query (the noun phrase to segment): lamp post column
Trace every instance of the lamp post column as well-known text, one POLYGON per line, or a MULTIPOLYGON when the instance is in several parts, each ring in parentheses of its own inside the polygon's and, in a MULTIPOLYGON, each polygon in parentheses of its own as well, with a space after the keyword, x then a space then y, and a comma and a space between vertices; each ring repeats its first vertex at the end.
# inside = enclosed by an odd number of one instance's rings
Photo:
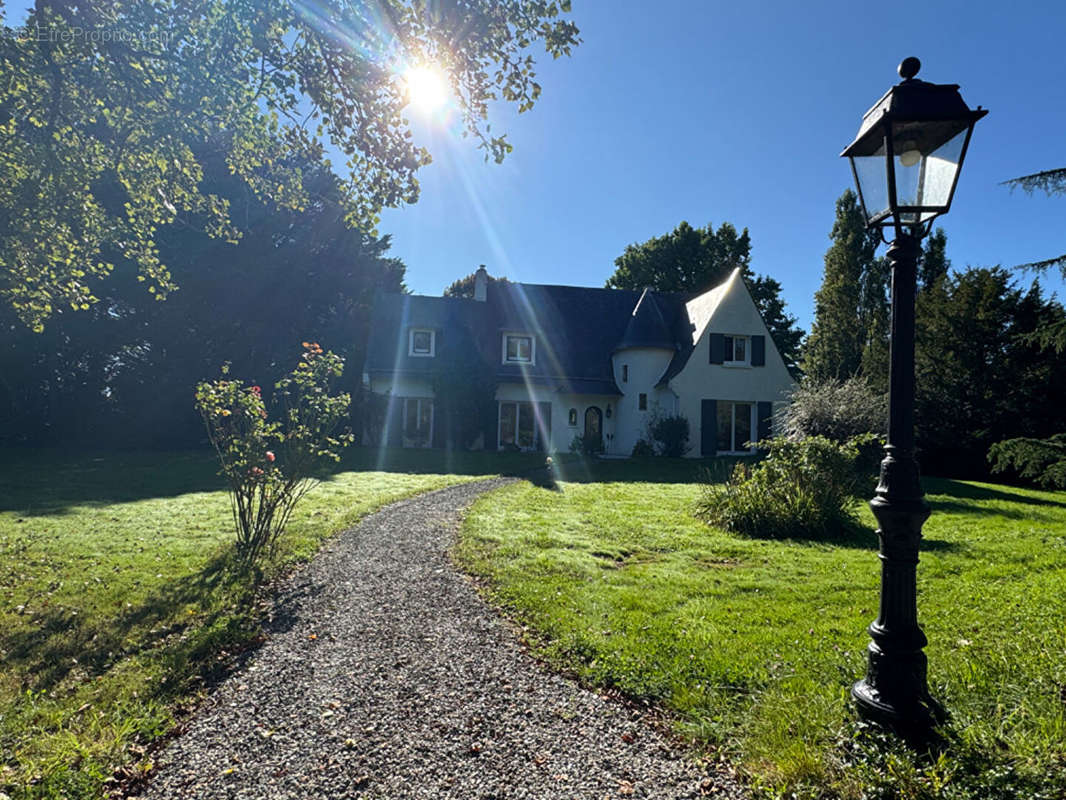
POLYGON ((927 661, 923 649, 928 642, 917 620, 916 574, 922 526, 930 513, 920 486, 918 465, 914 455, 914 359, 916 279, 919 238, 902 228, 887 254, 892 274, 888 437, 875 496, 869 504, 879 524, 881 589, 878 618, 869 626, 868 666, 866 677, 852 686, 852 694, 861 715, 904 733, 920 735, 928 732, 940 712, 927 689, 927 661))

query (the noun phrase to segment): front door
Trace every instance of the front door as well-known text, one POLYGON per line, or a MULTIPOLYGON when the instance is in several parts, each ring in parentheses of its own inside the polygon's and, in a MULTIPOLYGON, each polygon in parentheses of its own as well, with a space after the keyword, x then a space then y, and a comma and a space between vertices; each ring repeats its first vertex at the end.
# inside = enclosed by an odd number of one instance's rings
POLYGON ((587 450, 594 447, 597 450, 602 450, 603 445, 602 440, 602 411, 597 407, 594 406, 587 409, 585 415, 585 422, 584 435, 585 445, 587 450))

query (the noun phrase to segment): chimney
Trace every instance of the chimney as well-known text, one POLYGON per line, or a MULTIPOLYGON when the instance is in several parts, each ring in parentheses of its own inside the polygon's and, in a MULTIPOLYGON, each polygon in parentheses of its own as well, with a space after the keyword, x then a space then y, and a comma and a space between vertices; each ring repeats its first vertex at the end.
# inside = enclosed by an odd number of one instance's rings
POLYGON ((474 298, 476 301, 485 302, 487 297, 488 274, 485 265, 480 265, 475 275, 474 298))

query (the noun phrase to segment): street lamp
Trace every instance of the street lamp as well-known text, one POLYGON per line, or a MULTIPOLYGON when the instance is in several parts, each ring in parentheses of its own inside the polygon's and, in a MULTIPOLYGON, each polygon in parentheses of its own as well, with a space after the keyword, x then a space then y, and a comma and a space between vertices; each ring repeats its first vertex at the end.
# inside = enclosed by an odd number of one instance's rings
POLYGON ((930 513, 920 486, 918 465, 914 455, 913 415, 914 397, 914 345, 916 274, 921 238, 928 233, 936 216, 948 212, 974 125, 988 111, 968 109, 955 84, 939 85, 915 79, 921 65, 917 58, 906 58, 898 68, 902 81, 890 89, 865 115, 856 139, 841 155, 849 158, 868 227, 881 229, 892 228, 894 236, 887 254, 892 276, 888 435, 875 498, 869 504, 879 524, 881 583, 879 615, 869 628, 867 677, 853 685, 851 693, 861 715, 908 736, 927 734, 942 713, 929 694, 926 680, 927 660, 923 650, 928 641, 917 621, 916 571, 922 526, 930 513))

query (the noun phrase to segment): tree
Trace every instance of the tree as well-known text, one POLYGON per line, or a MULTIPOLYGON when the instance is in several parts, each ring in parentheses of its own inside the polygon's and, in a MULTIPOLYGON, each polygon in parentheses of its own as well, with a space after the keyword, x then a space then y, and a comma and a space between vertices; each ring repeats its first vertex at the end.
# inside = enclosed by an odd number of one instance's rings
MULTIPOLYGON (((1020 187, 1030 195, 1037 190, 1041 190, 1049 196, 1066 194, 1066 168, 1057 168, 1019 177, 1006 182, 1012 189, 1020 187)), ((1048 326, 1034 333, 1033 340, 1045 348, 1053 349, 1058 353, 1066 352, 1066 321, 1048 326)), ((1035 262, 1019 265, 1018 269, 1027 269, 1041 272, 1054 268, 1058 269, 1066 280, 1066 253, 1059 256, 1035 262)))
MULTIPOLYGON (((884 303, 883 267, 876 263, 875 253, 879 240, 876 233, 868 230, 855 193, 849 188, 836 201, 836 216, 830 235, 832 243, 826 253, 823 282, 815 297, 815 313, 811 331, 803 350, 803 369, 806 375, 818 381, 830 379, 844 380, 861 372, 864 352, 876 344, 876 328, 882 325, 880 309, 884 303)), ((869 365, 873 360, 873 353, 866 358, 869 365)))
POLYGON ((390 242, 347 228, 339 201, 338 179, 327 171, 303 164, 304 187, 313 200, 302 212, 281 211, 245 191, 242 180, 230 174, 222 158, 205 158, 204 186, 227 201, 244 234, 236 245, 215 239, 192 226, 172 224, 159 230, 160 253, 183 288, 161 304, 142 291, 135 265, 120 259, 97 304, 79 314, 58 314, 42 334, 34 334, 19 321, 9 307, 0 306, 0 320, 6 335, 0 338, 0 384, 7 382, 9 391, 0 390, 0 437, 39 441, 176 446, 194 446, 202 437, 202 428, 187 403, 191 387, 225 361, 233 361, 234 369, 253 378, 269 392, 301 340, 316 340, 342 355, 351 366, 342 379, 344 391, 354 394, 359 386, 371 305, 376 290, 403 291, 404 264, 387 256, 390 242))
POLYGON ((48 35, 18 35, 5 25, 0 40, 0 297, 35 331, 61 309, 88 309, 121 260, 135 265, 137 278, 154 297, 165 298, 177 285, 160 252, 159 230, 172 222, 192 220, 213 237, 230 241, 240 236, 225 199, 203 189, 204 164, 198 146, 220 155, 247 191, 291 212, 310 204, 300 163, 329 166, 329 147, 346 159, 340 199, 346 224, 371 232, 380 209, 418 200, 417 170, 431 160, 428 152, 413 142, 403 110, 406 103, 405 68, 437 64, 446 73, 466 129, 497 162, 511 149, 505 137, 491 135, 485 121, 490 101, 501 99, 529 110, 541 94, 530 50, 539 41, 553 57, 569 53, 579 40, 565 0, 450 0, 429 4, 416 0, 380 0, 371 16, 362 3, 212 0, 200 3, 158 3, 147 0, 93 0, 71 4, 56 0, 38 0, 25 25, 48 35), (93 35, 118 30, 130 35, 93 35))
MULTIPOLYGON (((1066 168, 1057 168, 1031 174, 1008 180, 1004 183, 1013 189, 1020 188, 1030 195, 1035 191, 1040 190, 1050 197, 1055 195, 1066 194, 1066 168)), ((1045 271, 1052 268, 1056 268, 1060 270, 1064 278, 1066 278, 1066 253, 1052 258, 1020 265, 1021 269, 1030 269, 1038 271, 1045 271)))
POLYGON ((918 291, 924 291, 934 286, 950 271, 951 263, 946 254, 947 237, 945 232, 942 228, 938 228, 926 238, 918 263, 917 273, 918 291))
POLYGON ((750 269, 750 237, 746 228, 739 234, 731 223, 722 223, 717 230, 710 223, 704 228, 694 228, 684 220, 672 232, 639 244, 628 245, 622 255, 615 260, 616 269, 606 282, 606 288, 637 290, 649 287, 661 292, 701 293, 726 280, 735 268, 739 268, 751 295, 787 367, 795 374, 803 331, 795 326, 796 318, 786 313, 779 282, 767 276, 755 276, 750 269))
POLYGON ((985 455, 991 445, 1009 438, 1045 438, 1066 429, 1066 412, 1059 399, 1066 394, 1066 359, 1043 351, 1032 339, 1033 331, 1066 319, 1066 312, 1058 302, 1044 299, 1038 283, 1023 291, 1012 286, 1009 272, 1000 268, 972 269, 950 275, 918 295, 916 335, 916 383, 915 414, 918 446, 924 471, 960 477, 986 477, 985 455))
MULTIPOLYGON (((443 293, 444 297, 464 298, 473 299, 475 292, 476 271, 462 278, 455 281, 446 288, 443 293)), ((503 283, 507 283, 508 279, 505 277, 496 278, 488 274, 487 279, 489 284, 503 283)))

